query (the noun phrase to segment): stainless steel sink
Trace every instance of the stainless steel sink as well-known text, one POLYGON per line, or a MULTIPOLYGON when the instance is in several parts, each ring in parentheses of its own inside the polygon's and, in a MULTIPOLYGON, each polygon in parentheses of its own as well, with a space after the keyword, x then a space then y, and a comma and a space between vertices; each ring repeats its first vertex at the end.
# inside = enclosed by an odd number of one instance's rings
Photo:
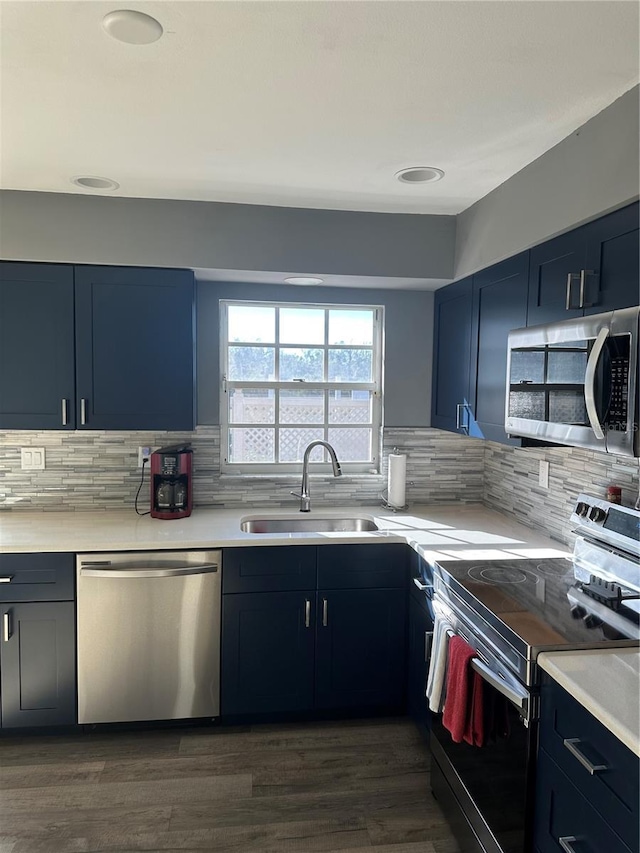
POLYGON ((370 519, 361 517, 341 518, 312 517, 254 518, 242 521, 240 526, 243 532, 258 534, 270 533, 323 532, 358 532, 375 531, 380 528, 370 519))

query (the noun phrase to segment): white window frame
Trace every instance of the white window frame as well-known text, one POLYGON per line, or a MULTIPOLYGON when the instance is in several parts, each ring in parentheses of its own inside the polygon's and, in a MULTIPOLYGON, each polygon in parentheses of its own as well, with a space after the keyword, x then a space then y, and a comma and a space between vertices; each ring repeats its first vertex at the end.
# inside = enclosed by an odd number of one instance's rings
MULTIPOLYGON (((277 453, 279 427, 321 429, 326 440, 328 429, 365 427, 371 429, 371 460, 352 462, 339 460, 344 474, 379 474, 382 447, 384 306, 364 304, 320 303, 227 299, 220 301, 220 381, 221 473, 240 475, 295 475, 300 473, 302 462, 248 463, 233 463, 228 460, 229 429, 237 424, 229 424, 229 392, 236 388, 256 388, 301 390, 301 381, 232 381, 228 379, 228 351, 230 343, 228 339, 228 308, 234 306, 315 309, 325 309, 325 331, 323 344, 280 344, 279 339, 279 312, 276 310, 276 325, 275 342, 242 343, 242 346, 275 347, 276 369, 278 369, 278 348, 298 349, 303 348, 324 350, 324 382, 305 381, 303 388, 311 390, 366 390, 372 393, 371 422, 366 424, 329 424, 328 395, 325 395, 324 422, 315 424, 279 424, 277 404, 275 423, 251 423, 252 428, 264 427, 275 431, 275 448, 277 453), (372 310, 374 315, 373 324, 373 338, 371 347, 352 344, 328 345, 328 310, 372 310), (328 351, 341 349, 372 349, 372 382, 327 382, 328 351)), ((325 462, 310 461, 310 473, 332 473, 332 467, 325 452, 325 462)))

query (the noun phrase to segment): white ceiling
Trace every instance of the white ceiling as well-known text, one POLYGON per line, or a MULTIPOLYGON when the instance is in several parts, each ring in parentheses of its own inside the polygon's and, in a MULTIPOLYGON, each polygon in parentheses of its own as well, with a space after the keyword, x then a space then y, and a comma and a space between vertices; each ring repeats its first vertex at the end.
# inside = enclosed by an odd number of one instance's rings
POLYGON ((11 189, 87 193, 69 182, 74 175, 113 177, 121 188, 110 195, 208 200, 355 210, 455 214, 469 206, 588 120, 638 81, 638 4, 633 0, 461 0, 285 2, 223 2, 95 0, 36 2, 0 0, 1 130, 0 186, 11 189), (103 15, 122 6, 147 12, 161 21, 165 35, 153 45, 134 46, 114 41, 100 28, 103 15), (419 186, 402 185, 393 178, 395 171, 410 165, 438 166, 447 172, 442 182, 419 186))

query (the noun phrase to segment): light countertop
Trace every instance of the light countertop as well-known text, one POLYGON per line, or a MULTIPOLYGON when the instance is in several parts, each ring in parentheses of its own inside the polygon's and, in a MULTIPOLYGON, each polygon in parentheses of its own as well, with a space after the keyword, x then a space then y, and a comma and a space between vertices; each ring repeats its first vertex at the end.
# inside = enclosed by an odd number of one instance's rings
POLYGON ((91 552, 124 550, 182 549, 277 545, 382 542, 407 542, 425 557, 437 559, 504 559, 567 556, 567 548, 536 531, 479 504, 417 505, 408 512, 396 513, 375 506, 317 507, 304 517, 345 517, 360 516, 375 520, 380 529, 374 532, 340 533, 297 533, 247 534, 240 530, 241 520, 251 518, 286 517, 299 518, 301 514, 295 510, 271 510, 252 507, 241 509, 196 509, 188 519, 163 520, 137 516, 133 510, 93 512, 36 512, 24 511, 0 512, 0 553, 41 552, 91 552))
POLYGON ((636 648, 575 651, 542 653, 537 660, 541 668, 614 734, 640 758, 640 651, 636 648))

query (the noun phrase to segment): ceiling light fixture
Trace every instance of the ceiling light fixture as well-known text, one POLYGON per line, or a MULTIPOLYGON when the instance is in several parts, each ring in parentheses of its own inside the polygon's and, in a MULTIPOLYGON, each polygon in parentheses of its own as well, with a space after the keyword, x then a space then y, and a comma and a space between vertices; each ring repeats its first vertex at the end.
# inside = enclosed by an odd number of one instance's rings
POLYGON ((110 12, 103 17, 102 26, 106 33, 113 38, 124 43, 136 45, 150 44, 160 39, 164 32, 161 24, 154 18, 144 13, 125 9, 110 12))
POLYGON ((444 176, 444 171, 434 167, 419 166, 415 167, 411 167, 398 171, 395 175, 396 179, 404 183, 415 184, 429 183, 441 180, 444 176))
POLYGON ((316 285, 323 284, 323 279, 316 277, 296 276, 298 277, 289 277, 284 279, 284 282, 289 284, 296 285, 316 285))
POLYGON ((79 176, 71 179, 72 183, 84 189, 112 191, 119 188, 120 184, 112 179, 94 176, 79 176))

